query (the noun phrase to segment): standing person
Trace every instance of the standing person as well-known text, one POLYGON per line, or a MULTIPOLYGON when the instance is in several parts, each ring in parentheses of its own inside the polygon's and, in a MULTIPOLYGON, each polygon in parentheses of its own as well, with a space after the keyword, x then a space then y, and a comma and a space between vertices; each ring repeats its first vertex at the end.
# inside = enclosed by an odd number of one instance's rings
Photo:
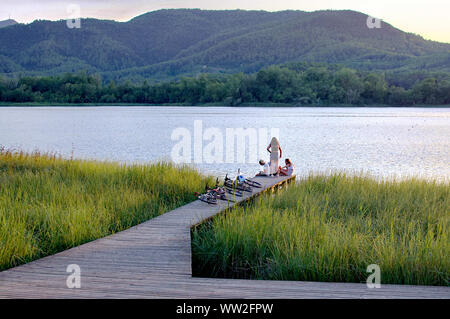
POLYGON ((282 156, 282 150, 279 142, 277 138, 273 137, 268 147, 267 146, 267 150, 270 154, 270 158, 271 166, 270 164, 271 170, 270 174, 277 174, 279 167, 279 160, 282 156))

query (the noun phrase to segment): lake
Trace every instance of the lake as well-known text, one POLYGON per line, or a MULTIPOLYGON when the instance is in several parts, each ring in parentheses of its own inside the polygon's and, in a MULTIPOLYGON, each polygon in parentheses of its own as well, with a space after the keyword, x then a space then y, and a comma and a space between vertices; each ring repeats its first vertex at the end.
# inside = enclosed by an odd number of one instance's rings
POLYGON ((302 175, 311 172, 324 172, 338 170, 357 172, 363 171, 380 177, 396 177, 416 176, 446 180, 450 177, 450 108, 325 108, 237 107, 118 107, 0 107, 0 146, 28 151, 37 150, 58 153, 65 157, 70 157, 118 161, 128 163, 139 163, 173 158, 174 147, 183 139, 176 132, 190 134, 183 145, 189 144, 190 150, 183 149, 185 157, 193 160, 193 165, 206 172, 216 175, 235 174, 239 167, 245 174, 253 174, 260 170, 256 160, 260 158, 269 159, 265 149, 269 143, 271 129, 278 130, 284 157, 289 157, 295 165, 297 174, 302 175), (226 129, 241 129, 257 133, 257 141, 248 136, 241 144, 238 140, 227 149, 226 129), (245 161, 231 158, 233 149, 237 157, 240 149, 245 151, 245 161), (216 147, 209 157, 203 154, 212 148, 207 146, 212 140, 216 147), (252 150, 257 149, 258 154, 252 156, 252 150), (206 163, 212 159, 217 162, 206 163))

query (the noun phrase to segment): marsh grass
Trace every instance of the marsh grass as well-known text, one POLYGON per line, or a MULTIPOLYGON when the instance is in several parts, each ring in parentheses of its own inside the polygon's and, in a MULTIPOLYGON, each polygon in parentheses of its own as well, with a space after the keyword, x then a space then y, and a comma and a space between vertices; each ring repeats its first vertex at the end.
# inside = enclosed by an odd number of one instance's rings
POLYGON ((121 231, 178 207, 195 199, 193 192, 203 190, 207 179, 192 168, 175 166, 169 163, 159 163, 144 165, 126 165, 115 163, 66 159, 47 154, 14 152, 0 149, 0 271, 11 267, 82 244, 113 233, 121 231))
POLYGON ((450 267, 450 248, 448 235, 450 216, 450 188, 448 184, 412 179, 400 181, 378 181, 365 175, 353 176, 338 173, 331 175, 312 175, 276 195, 266 195, 248 206, 235 208, 192 231, 193 266, 194 276, 284 280, 340 282, 365 282, 369 274, 365 272, 369 264, 378 264, 381 269, 381 280, 383 284, 449 285, 450 267))

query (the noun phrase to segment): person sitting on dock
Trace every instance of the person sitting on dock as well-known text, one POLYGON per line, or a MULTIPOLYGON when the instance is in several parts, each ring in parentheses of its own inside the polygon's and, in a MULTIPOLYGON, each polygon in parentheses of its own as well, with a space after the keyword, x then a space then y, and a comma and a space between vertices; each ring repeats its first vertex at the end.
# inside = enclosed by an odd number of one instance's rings
POLYGON ((291 161, 290 159, 286 158, 285 161, 286 166, 282 167, 279 167, 278 174, 280 176, 292 176, 294 172, 294 166, 291 161))
POLYGON ((266 163, 265 161, 261 159, 259 162, 259 163, 263 168, 263 170, 259 172, 256 176, 269 176, 270 174, 270 168, 271 162, 266 163))

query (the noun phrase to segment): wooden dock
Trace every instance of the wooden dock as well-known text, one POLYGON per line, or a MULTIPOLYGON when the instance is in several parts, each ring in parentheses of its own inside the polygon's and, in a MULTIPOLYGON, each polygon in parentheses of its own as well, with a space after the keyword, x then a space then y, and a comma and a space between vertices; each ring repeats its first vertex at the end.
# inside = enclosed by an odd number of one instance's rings
MULTIPOLYGON (((196 201, 124 231, 0 273, 0 298, 235 298, 362 298, 450 298, 450 287, 384 285, 379 289, 370 289, 364 284, 247 280, 200 278, 192 278, 191 263, 191 227, 229 208, 225 201, 216 206, 196 201), (77 264, 81 270, 81 288, 68 288, 66 282, 70 273, 66 273, 67 265, 77 264)), ((257 180, 264 184, 264 188, 252 195, 248 194, 241 201, 247 200, 261 192, 281 187, 294 180, 286 177, 268 178, 261 177, 257 180)))

